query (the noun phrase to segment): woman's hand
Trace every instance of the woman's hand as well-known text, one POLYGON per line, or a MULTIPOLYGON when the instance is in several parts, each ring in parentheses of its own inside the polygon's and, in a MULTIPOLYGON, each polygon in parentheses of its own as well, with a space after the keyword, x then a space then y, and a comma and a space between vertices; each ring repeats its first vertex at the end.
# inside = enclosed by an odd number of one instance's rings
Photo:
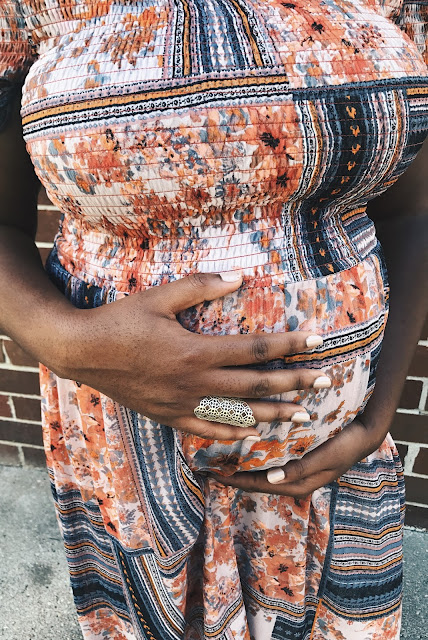
POLYGON ((353 466, 378 448, 387 434, 387 429, 383 429, 366 427, 359 419, 355 419, 352 423, 346 426, 342 431, 299 459, 293 460, 282 467, 277 467, 268 471, 250 472, 239 472, 227 477, 209 473, 220 483, 252 492, 260 492, 290 496, 296 498, 304 498, 320 487, 324 486, 337 479, 353 466))
POLYGON ((291 496, 299 499, 337 479, 358 462, 376 450, 384 440, 392 423, 415 346, 418 340, 427 311, 428 294, 427 289, 428 279, 422 275, 428 272, 427 230, 428 210, 428 192, 426 188, 426 179, 428 167, 428 140, 416 159, 396 184, 385 193, 371 201, 368 208, 369 215, 376 223, 378 235, 384 249, 391 288, 389 319, 386 328, 382 350, 376 374, 377 380, 375 388, 362 414, 338 434, 298 460, 292 461, 277 470, 284 470, 285 478, 276 484, 268 482, 266 471, 237 473, 227 477, 210 474, 221 483, 246 490, 291 496))
POLYGON ((249 364, 259 363, 313 348, 316 337, 307 343, 310 332, 291 332, 280 334, 261 334, 226 336, 209 336, 192 333, 182 327, 175 317, 179 312, 202 302, 225 296, 238 288, 242 282, 241 276, 230 282, 230 273, 223 277, 212 274, 201 274, 187 277, 175 282, 150 289, 102 307, 85 311, 73 309, 74 322, 68 322, 68 352, 55 369, 59 375, 86 384, 155 421, 202 437, 225 440, 235 440, 258 435, 254 427, 245 428, 221 424, 199 419, 193 413, 201 398, 208 395, 244 398, 250 404, 257 422, 278 420, 302 422, 308 419, 307 415, 294 416, 303 409, 298 404, 262 401, 257 399, 291 390, 327 387, 331 384, 322 371, 306 369, 263 371, 245 368, 249 364))

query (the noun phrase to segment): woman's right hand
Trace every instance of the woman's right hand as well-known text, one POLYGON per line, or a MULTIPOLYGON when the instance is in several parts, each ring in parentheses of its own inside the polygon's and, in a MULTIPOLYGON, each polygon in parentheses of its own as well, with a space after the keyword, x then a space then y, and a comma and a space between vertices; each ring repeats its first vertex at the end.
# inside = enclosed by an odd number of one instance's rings
POLYGON ((55 369, 59 375, 85 384, 155 421, 205 438, 225 440, 237 440, 258 434, 254 427, 237 427, 198 419, 193 412, 202 397, 208 395, 243 398, 250 404, 257 422, 285 421, 304 422, 310 418, 298 404, 258 399, 292 390, 329 387, 329 383, 322 371, 301 368, 297 369, 265 371, 244 367, 249 364, 260 363, 313 348, 315 339, 306 343, 310 333, 296 331, 287 333, 222 336, 210 336, 193 333, 182 327, 176 317, 179 312, 202 302, 225 296, 240 287, 243 278, 228 281, 233 275, 229 273, 222 277, 215 274, 198 274, 127 297, 105 306, 89 310, 71 309, 73 321, 67 323, 67 354, 55 369))

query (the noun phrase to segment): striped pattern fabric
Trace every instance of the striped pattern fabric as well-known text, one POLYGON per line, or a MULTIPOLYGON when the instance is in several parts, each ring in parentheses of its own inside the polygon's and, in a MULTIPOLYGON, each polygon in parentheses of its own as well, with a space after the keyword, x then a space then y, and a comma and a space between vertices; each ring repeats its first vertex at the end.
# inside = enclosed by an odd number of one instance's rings
POLYGON ((45 449, 84 640, 285 640, 398 640, 400 628, 404 488, 401 465, 392 438, 334 483, 301 500, 231 489, 206 475, 269 469, 300 457, 347 427, 362 411, 373 390, 388 308, 388 284, 381 250, 366 204, 394 184, 416 157, 428 131, 427 3, 417 0, 0 0, 0 124, 6 121, 11 94, 23 83, 22 114, 25 140, 37 175, 64 216, 46 269, 55 285, 79 308, 90 309, 197 272, 243 271, 243 284, 237 292, 181 313, 177 320, 190 331, 215 335, 303 330, 323 334, 323 346, 266 364, 268 368, 314 367, 324 370, 334 382, 329 390, 288 392, 279 399, 300 402, 311 416, 307 424, 259 423, 260 443, 203 440, 156 423, 76 381, 63 380, 41 366, 41 385, 45 449))

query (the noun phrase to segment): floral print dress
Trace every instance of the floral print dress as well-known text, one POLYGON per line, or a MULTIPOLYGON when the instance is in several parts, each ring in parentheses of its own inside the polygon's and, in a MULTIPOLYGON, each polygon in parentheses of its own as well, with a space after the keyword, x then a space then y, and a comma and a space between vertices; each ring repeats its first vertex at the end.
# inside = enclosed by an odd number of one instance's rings
POLYGON ((37 175, 64 216, 46 269, 54 282, 77 307, 92 308, 193 273, 244 270, 243 286, 234 293, 183 312, 178 319, 189 331, 216 335, 303 330, 321 332, 325 343, 311 352, 267 363, 270 368, 308 366, 325 370, 334 381, 330 390, 283 393, 281 399, 298 401, 312 415, 308 424, 260 423, 261 442, 206 441, 153 422, 78 382, 61 379, 41 366, 42 413, 47 461, 84 640, 399 640, 402 566, 403 476, 398 454, 389 435, 380 448, 335 482, 301 500, 239 490, 220 484, 206 475, 211 469, 221 474, 267 469, 301 456, 345 428, 364 407, 372 391, 388 308, 388 286, 381 251, 365 205, 395 182, 413 160, 427 134, 426 1, 413 0, 0 0, 1 119, 6 120, 9 95, 23 82, 22 114, 25 140, 37 175))

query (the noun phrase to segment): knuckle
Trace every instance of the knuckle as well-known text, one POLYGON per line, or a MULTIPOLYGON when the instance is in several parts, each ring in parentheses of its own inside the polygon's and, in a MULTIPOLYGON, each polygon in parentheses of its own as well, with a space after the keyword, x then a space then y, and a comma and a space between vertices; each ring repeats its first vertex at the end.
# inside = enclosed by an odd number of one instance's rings
POLYGON ((237 441, 242 439, 242 429, 239 427, 230 426, 230 433, 229 437, 232 441, 233 440, 237 441))
POLYGON ((298 335, 295 331, 291 331, 287 333, 287 348, 289 353, 291 353, 295 352, 298 348, 299 341, 298 340, 298 335))
POLYGON ((295 388, 298 390, 306 388, 307 384, 304 373, 300 370, 296 370, 294 376, 295 374, 295 388))
POLYGON ((269 380, 265 377, 257 377, 250 386, 250 390, 249 397, 261 398, 270 395, 271 387, 269 380))
POLYGON ((190 276, 189 277, 189 282, 192 287, 198 290, 207 286, 208 282, 208 275, 204 273, 195 273, 190 276))
POLYGON ((282 403, 278 402, 274 403, 273 404, 273 420, 275 421, 282 422, 288 419, 288 414, 286 409, 282 403))
POLYGON ((241 472, 237 474, 238 476, 238 486, 246 491, 257 492, 261 492, 260 483, 261 478, 260 473, 256 472, 249 473, 241 472))
POLYGON ((289 463, 289 472, 292 479, 293 484, 297 484, 303 480, 305 475, 305 467, 301 459, 295 459, 289 463))
POLYGON ((304 477, 305 473, 305 468, 303 462, 300 460, 296 460, 296 474, 298 479, 302 479, 304 477))
POLYGON ((183 415, 183 402, 181 396, 176 398, 171 398, 158 403, 165 415, 172 417, 176 417, 182 415, 183 415))
POLYGON ((253 337, 250 349, 251 349, 251 354, 254 359, 258 362, 265 362, 268 358, 269 352, 269 348, 268 341, 265 336, 259 335, 253 337))
POLYGON ((191 348, 183 350, 180 356, 180 368, 188 369, 193 372, 195 368, 200 362, 200 353, 199 347, 193 346, 191 348))
POLYGON ((213 432, 212 427, 208 426, 203 426, 200 430, 198 434, 198 437, 200 437, 204 439, 215 439, 215 435, 213 432))

